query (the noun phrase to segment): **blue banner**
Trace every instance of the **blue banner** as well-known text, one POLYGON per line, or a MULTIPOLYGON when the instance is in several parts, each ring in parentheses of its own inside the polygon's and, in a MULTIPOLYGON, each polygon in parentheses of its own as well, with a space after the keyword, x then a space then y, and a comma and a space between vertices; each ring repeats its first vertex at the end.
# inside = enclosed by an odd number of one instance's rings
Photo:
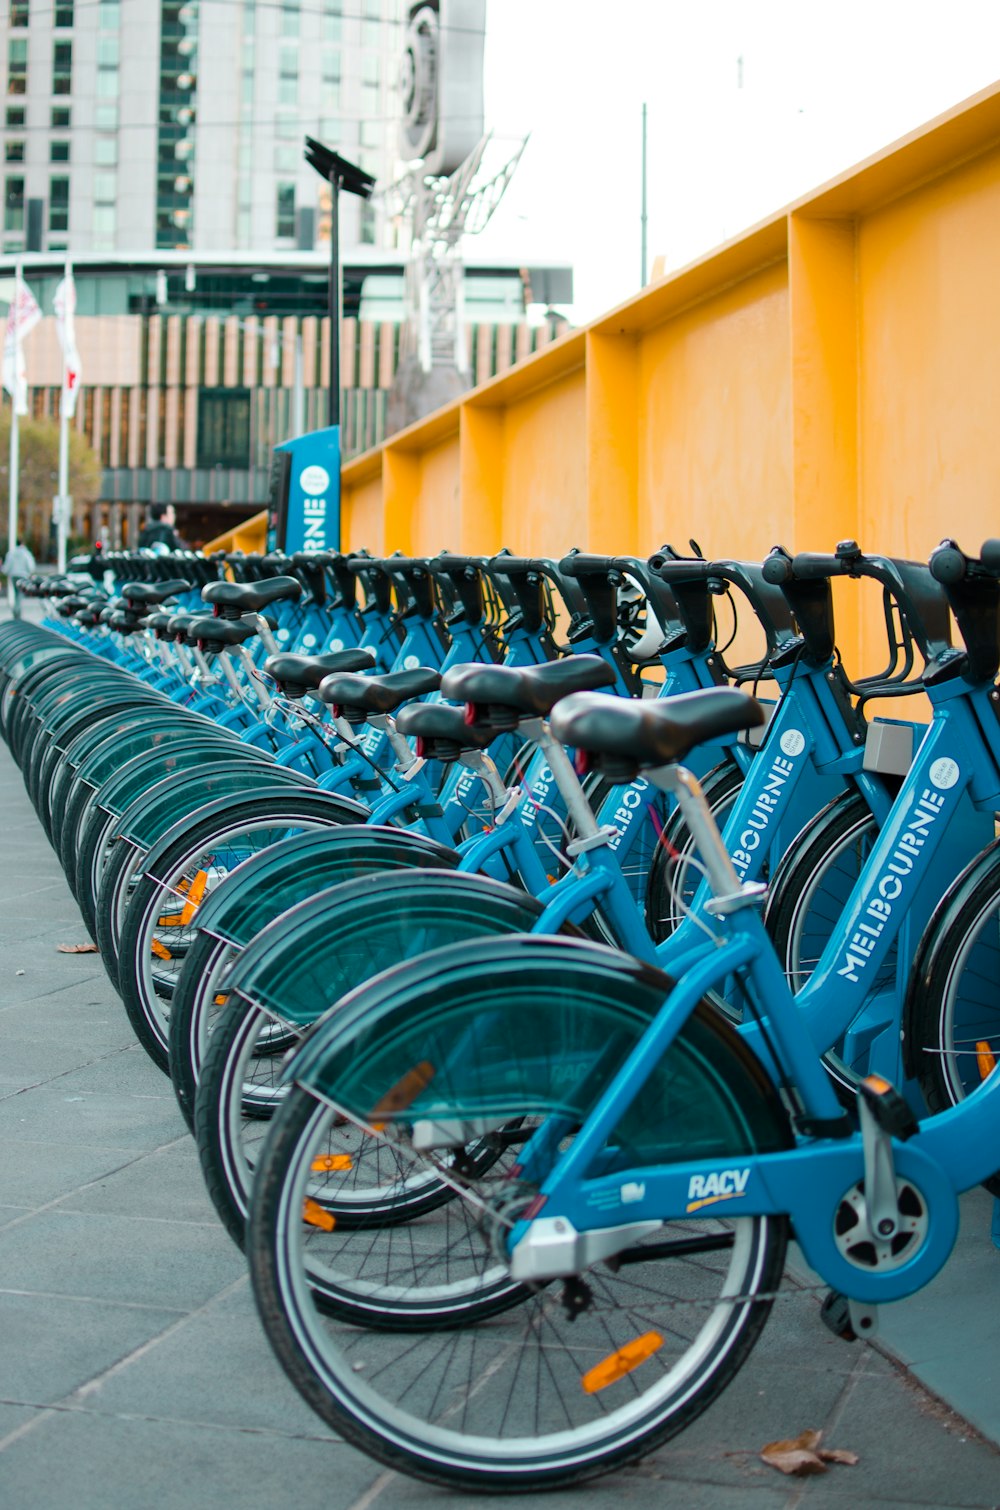
POLYGON ((297 551, 313 553, 340 549, 340 428, 335 426, 308 433, 285 442, 275 449, 290 453, 291 459, 284 539, 278 542, 289 555, 297 551))

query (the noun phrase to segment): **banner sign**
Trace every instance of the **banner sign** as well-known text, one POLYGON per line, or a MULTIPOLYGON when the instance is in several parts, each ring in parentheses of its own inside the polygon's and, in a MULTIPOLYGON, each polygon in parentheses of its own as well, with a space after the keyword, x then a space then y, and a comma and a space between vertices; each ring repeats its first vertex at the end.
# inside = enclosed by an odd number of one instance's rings
POLYGON ((287 471, 287 500, 273 500, 276 521, 283 521, 283 532, 279 522, 277 546, 289 554, 299 551, 310 554, 326 551, 337 551, 340 547, 340 436, 339 425, 312 432, 285 442, 274 450, 290 454, 290 464, 287 471))

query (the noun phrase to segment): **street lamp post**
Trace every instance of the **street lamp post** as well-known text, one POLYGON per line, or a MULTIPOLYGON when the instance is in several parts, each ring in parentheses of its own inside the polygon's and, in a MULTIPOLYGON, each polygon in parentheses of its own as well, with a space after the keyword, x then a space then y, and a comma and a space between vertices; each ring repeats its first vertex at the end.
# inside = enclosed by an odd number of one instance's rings
POLYGON ((328 301, 330 328, 328 424, 332 427, 340 427, 340 349, 341 281, 339 258, 339 195, 342 190, 368 200, 376 185, 373 177, 312 137, 306 136, 304 158, 331 187, 330 265, 328 301))

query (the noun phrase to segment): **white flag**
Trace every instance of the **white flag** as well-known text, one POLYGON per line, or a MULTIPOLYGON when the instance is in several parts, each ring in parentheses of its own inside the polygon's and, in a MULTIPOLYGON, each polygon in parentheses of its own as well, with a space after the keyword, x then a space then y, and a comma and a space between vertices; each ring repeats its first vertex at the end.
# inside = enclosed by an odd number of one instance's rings
POLYGON ((57 286, 54 297, 54 307, 59 338, 64 357, 61 413, 70 418, 74 415, 81 376, 81 365, 75 339, 74 318, 76 303, 75 285, 71 269, 67 266, 66 275, 57 286))
POLYGON ((9 307, 3 353, 3 386, 12 396, 17 414, 24 415, 28 414, 26 372, 22 344, 24 338, 42 318, 40 307, 24 281, 15 278, 15 298, 9 307))

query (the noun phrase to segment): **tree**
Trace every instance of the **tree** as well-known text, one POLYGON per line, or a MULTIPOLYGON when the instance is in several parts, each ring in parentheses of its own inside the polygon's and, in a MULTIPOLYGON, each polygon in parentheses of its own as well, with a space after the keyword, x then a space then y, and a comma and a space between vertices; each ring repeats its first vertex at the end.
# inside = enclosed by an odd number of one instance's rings
MULTIPOLYGON (((22 418, 19 427, 19 536, 27 541, 40 560, 47 556, 52 504, 58 485, 59 427, 57 420, 22 418)), ((102 472, 101 460, 82 434, 71 428, 69 435, 69 491, 76 506, 93 504, 100 496, 102 472)), ((0 539, 6 542, 9 526, 9 452, 11 409, 5 405, 0 415, 0 539)))

